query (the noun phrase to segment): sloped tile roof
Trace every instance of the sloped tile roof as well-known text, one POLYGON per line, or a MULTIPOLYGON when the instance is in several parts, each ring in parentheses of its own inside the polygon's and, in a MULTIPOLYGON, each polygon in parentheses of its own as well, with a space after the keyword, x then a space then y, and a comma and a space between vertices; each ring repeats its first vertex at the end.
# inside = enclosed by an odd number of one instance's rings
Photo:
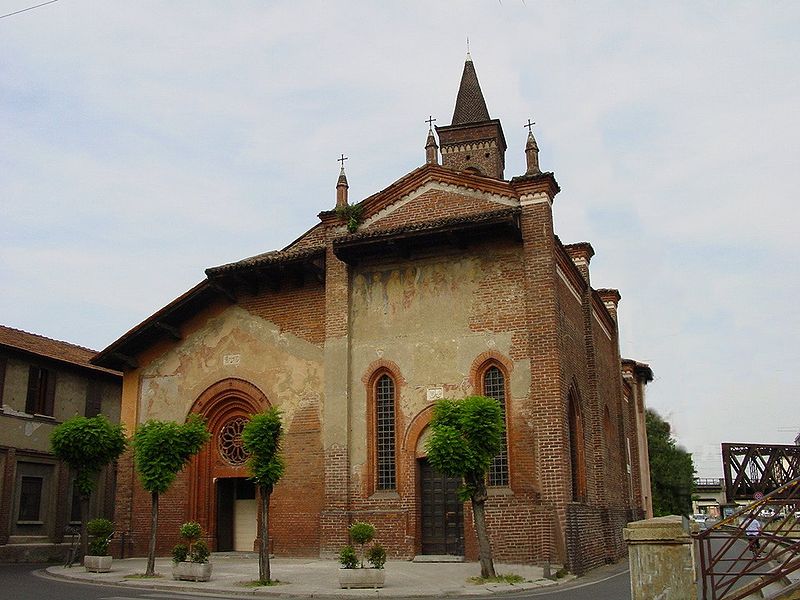
POLYGON ((89 362, 97 353, 96 351, 70 343, 56 340, 10 327, 0 325, 0 346, 4 346, 25 352, 92 370, 118 375, 118 372, 93 365, 89 362))
POLYGON ((326 246, 313 246, 305 248, 275 251, 271 251, 240 260, 235 262, 209 268, 205 272, 209 277, 217 275, 259 267, 281 264, 304 260, 324 253, 326 246))

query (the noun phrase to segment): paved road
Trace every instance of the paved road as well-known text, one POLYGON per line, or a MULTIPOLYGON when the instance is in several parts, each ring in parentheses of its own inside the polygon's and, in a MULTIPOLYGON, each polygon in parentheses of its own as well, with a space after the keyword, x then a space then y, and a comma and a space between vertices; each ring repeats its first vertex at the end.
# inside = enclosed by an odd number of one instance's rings
MULTIPOLYGON (((0 597, 16 600, 226 600, 237 598, 252 600, 253 596, 227 596, 206 594, 198 595, 183 593, 133 589, 125 587, 76 583, 44 577, 41 573, 42 565, 0 565, 0 597)), ((496 600, 500 597, 510 600, 520 600, 524 598, 534 598, 538 600, 630 600, 630 582, 627 566, 623 563, 599 569, 584 577, 556 589, 492 595, 486 597, 496 600)), ((478 596, 470 596, 474 600, 480 600, 478 596)))

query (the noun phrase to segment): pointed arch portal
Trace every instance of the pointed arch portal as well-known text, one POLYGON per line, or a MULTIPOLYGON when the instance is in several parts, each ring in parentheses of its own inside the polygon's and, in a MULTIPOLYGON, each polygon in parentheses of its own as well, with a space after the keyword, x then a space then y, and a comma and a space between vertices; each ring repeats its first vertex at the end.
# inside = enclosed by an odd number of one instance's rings
POLYGON ((189 518, 200 523, 207 535, 213 540, 215 550, 252 550, 257 528, 255 486, 249 481, 245 462, 247 457, 241 445, 241 429, 251 415, 265 410, 270 404, 265 394, 256 386, 244 380, 231 378, 215 383, 201 393, 189 412, 203 416, 212 438, 191 462, 189 469, 189 518))

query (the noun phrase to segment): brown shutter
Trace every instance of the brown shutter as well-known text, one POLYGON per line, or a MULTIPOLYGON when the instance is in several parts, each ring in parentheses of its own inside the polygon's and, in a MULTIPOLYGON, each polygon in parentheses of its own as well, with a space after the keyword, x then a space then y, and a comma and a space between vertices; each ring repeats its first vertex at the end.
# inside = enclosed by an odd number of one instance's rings
POLYGON ((25 412, 29 414, 33 414, 37 412, 37 401, 39 397, 39 384, 40 380, 39 375, 39 368, 34 366, 29 367, 28 385, 25 412))
POLYGON ((42 369, 46 383, 46 392, 42 414, 52 416, 54 415, 55 392, 56 380, 56 372, 51 370, 46 370, 42 369))
POLYGON ((85 411, 85 417, 94 417, 101 413, 101 403, 102 399, 101 392, 101 385, 99 381, 95 380, 89 380, 87 383, 87 389, 85 411))
POLYGON ((7 361, 7 357, 3 356, 0 356, 0 406, 3 406, 3 397, 5 378, 6 367, 7 361))

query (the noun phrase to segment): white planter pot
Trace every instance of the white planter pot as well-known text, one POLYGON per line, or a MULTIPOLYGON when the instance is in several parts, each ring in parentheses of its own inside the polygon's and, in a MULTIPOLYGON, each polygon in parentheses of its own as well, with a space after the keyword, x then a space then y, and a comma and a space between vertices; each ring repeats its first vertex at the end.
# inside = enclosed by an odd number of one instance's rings
POLYGON ((103 573, 111 571, 112 560, 112 556, 108 555, 106 556, 86 555, 83 562, 86 571, 93 572, 103 573))
POLYGON ((339 568, 339 580, 340 588, 352 589, 355 588, 383 588, 385 581, 385 569, 363 568, 359 568, 351 569, 339 568))
POLYGON ((196 582, 200 581, 204 582, 210 580, 212 569, 211 563, 202 563, 180 562, 173 565, 172 571, 173 579, 178 580, 194 581, 196 582))

